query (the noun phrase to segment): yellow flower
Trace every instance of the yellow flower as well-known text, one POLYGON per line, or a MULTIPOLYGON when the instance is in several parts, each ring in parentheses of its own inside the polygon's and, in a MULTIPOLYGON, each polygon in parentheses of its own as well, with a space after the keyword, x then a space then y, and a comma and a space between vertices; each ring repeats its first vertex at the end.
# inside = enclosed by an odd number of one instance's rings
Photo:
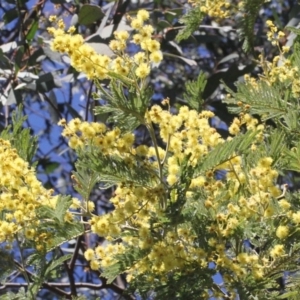
POLYGON ((240 128, 238 124, 234 123, 229 127, 229 133, 232 135, 236 135, 240 132, 240 128))
POLYGON ((144 63, 140 64, 137 68, 135 72, 136 76, 142 79, 148 76, 150 72, 150 67, 147 63, 144 63))
POLYGON ((68 30, 67 32, 71 34, 75 32, 76 30, 75 26, 71 26, 68 30))
POLYGON ((150 39, 146 41, 147 46, 147 50, 151 52, 154 52, 159 50, 160 48, 160 44, 159 42, 155 40, 150 39))
POLYGON ((139 10, 137 14, 137 18, 143 21, 145 21, 149 19, 149 12, 143 9, 142 9, 140 10, 139 10))
POLYGON ((150 56, 150 60, 155 63, 159 63, 161 60, 162 62, 163 56, 161 51, 155 51, 151 53, 150 56))
POLYGON ((133 19, 132 19, 131 23, 131 27, 134 29, 138 30, 141 29, 144 23, 142 19, 138 18, 139 19, 135 18, 133 19))
POLYGON ((100 262, 98 260, 92 259, 90 262, 90 266, 92 270, 99 270, 100 266, 100 262))
POLYGON ((56 21, 57 17, 56 15, 52 15, 49 17, 49 21, 52 22, 56 21))
POLYGON ((300 211, 299 211, 295 213, 293 213, 292 218, 293 222, 297 224, 298 226, 300 223, 300 211))
POLYGON ((94 250, 92 249, 88 249, 84 252, 84 256, 87 261, 90 261, 94 259, 95 255, 94 250))
POLYGON ((280 225, 277 229, 276 231, 276 235, 279 239, 283 239, 287 237, 289 233, 289 229, 288 226, 284 226, 280 225))
POLYGON ((171 174, 167 176, 167 182, 170 184, 168 185, 172 185, 176 183, 177 181, 177 176, 172 174, 171 174))
POLYGON ((285 254, 284 245, 283 245, 278 244, 274 246, 270 252, 271 257, 275 258, 278 257, 283 256, 285 254))
POLYGON ((278 201, 279 206, 284 210, 288 210, 291 206, 291 204, 285 199, 281 199, 283 200, 278 201))
POLYGON ((117 31, 119 32, 114 32, 114 35, 117 39, 125 41, 129 38, 129 34, 128 31, 117 31))

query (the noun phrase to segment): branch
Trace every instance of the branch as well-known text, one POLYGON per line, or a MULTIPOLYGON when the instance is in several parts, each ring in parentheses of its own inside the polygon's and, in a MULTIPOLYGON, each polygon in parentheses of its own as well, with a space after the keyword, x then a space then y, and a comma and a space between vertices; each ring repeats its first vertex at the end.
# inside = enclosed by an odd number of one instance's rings
MULTIPOLYGON (((65 261, 63 263, 69 279, 71 294, 73 296, 77 296, 77 290, 76 292, 75 282, 74 278, 73 269, 71 269, 69 264, 65 261)), ((61 248, 59 246, 59 250, 62 256, 64 256, 64 254, 61 248)))
MULTIPOLYGON (((114 284, 96 284, 80 282, 78 282, 73 285, 77 288, 88 288, 94 290, 99 290, 103 289, 108 288, 121 295, 125 299, 131 300, 135 300, 135 296, 123 294, 124 290, 114 284)), ((61 296, 63 296, 69 299, 71 299, 71 297, 70 293, 63 291, 62 288, 70 288, 70 284, 68 283, 56 283, 52 282, 54 283, 44 283, 43 282, 42 287, 51 291, 61 296)), ((3 284, 0 284, 3 286, 0 286, 0 290, 4 290, 7 288, 13 288, 28 287, 28 283, 7 283, 3 284)))

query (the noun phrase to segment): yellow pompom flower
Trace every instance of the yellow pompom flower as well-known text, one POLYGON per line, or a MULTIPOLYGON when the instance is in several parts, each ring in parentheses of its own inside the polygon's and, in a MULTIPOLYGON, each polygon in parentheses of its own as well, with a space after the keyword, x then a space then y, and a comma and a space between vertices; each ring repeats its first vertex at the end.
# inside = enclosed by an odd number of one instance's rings
POLYGON ((160 51, 155 51, 151 53, 150 56, 150 61, 154 63, 158 63, 162 61, 163 57, 162 52, 160 51))
POLYGON ((137 14, 137 18, 143 21, 145 21, 149 19, 149 12, 143 9, 142 9, 140 10, 139 10, 137 14))
POLYGON ((270 252, 271 257, 275 258, 278 257, 283 256, 285 254, 284 245, 278 244, 274 246, 270 252))
POLYGON ((143 63, 141 64, 140 64, 137 68, 135 72, 136 76, 142 79, 148 76, 150 72, 150 66, 148 64, 144 63, 143 63))
POLYGON ((95 271, 99 270, 100 266, 100 262, 98 260, 92 259, 90 262, 90 266, 92 270, 97 270, 95 271))
POLYGON ((87 261, 90 261, 94 259, 95 255, 95 253, 93 249, 88 249, 84 252, 84 256, 87 261))
POLYGON ((287 237, 289 233, 289 229, 288 226, 284 226, 280 225, 277 229, 276 231, 276 235, 279 239, 283 239, 287 237))
POLYGON ((136 30, 137 30, 141 29, 144 23, 142 19, 137 18, 133 18, 135 19, 132 19, 131 23, 131 27, 136 30))
POLYGON ((300 211, 297 212, 292 214, 292 218, 293 222, 297 224, 298 226, 300 223, 300 211))

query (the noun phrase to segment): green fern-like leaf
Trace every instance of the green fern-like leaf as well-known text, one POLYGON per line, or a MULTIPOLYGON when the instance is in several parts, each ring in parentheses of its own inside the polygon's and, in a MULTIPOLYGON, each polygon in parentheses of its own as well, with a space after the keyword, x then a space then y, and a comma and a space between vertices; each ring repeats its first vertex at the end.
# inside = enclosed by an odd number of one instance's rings
POLYGON ((101 275, 107 279, 107 283, 109 284, 113 282, 119 274, 122 274, 125 270, 122 268, 121 263, 118 262, 110 266, 103 271, 101 275))
POLYGON ((4 295, 2 295, 0 296, 0 300, 27 300, 31 298, 30 295, 31 297, 30 293, 26 293, 25 289, 22 286, 17 293, 9 292, 4 295))
POLYGON ((186 91, 183 98, 187 100, 189 106, 199 112, 202 110, 203 103, 204 101, 202 97, 202 94, 205 88, 206 84, 206 77, 204 73, 200 72, 199 76, 198 76, 197 80, 193 81, 190 81, 185 84, 186 90, 186 91))
POLYGON ((82 195, 83 199, 88 200, 93 189, 97 183, 98 181, 98 174, 94 171, 89 168, 89 164, 82 164, 82 166, 79 165, 81 164, 77 162, 76 165, 76 172, 74 172, 74 173, 76 180, 75 180, 77 184, 74 186, 78 193, 82 195))
POLYGON ((143 89, 139 92, 135 89, 129 89, 125 91, 122 82, 116 80, 112 80, 110 84, 110 92, 106 91, 100 84, 98 87, 101 92, 101 99, 106 100, 107 104, 104 106, 100 106, 95 109, 96 114, 110 114, 108 121, 113 123, 118 124, 118 127, 125 131, 131 131, 135 129, 140 125, 144 123, 144 116, 152 95, 152 92, 150 88, 143 89))
POLYGON ((265 2, 265 0, 248 0, 244 1, 244 8, 243 15, 241 18, 239 26, 240 30, 239 29, 239 34, 241 39, 244 39, 243 47, 244 51, 249 52, 253 50, 254 42, 256 37, 253 31, 254 29, 255 22, 259 11, 261 7, 265 2))
POLYGON ((45 270, 44 273, 45 279, 46 277, 47 279, 51 272, 57 268, 62 265, 62 263, 72 258, 72 254, 69 254, 62 256, 56 259, 50 261, 45 270))
MULTIPOLYGON (((77 222, 71 223, 70 223, 64 222, 66 223, 59 225, 61 226, 56 226, 52 227, 53 233, 54 233, 50 243, 48 244, 47 245, 47 252, 48 252, 56 248, 66 242, 77 237, 78 237, 84 233, 84 228, 82 224, 77 222)), ((45 224, 45 230, 47 225, 48 224, 45 224)))
POLYGON ((291 149, 286 149, 284 152, 286 162, 286 168, 291 171, 293 171, 300 172, 300 142, 299 142, 290 150, 291 149))
POLYGON ((6 277, 13 271, 15 267, 13 258, 11 254, 5 250, 1 248, 0 249, 0 283, 5 281, 6 277))
POLYGON ((192 9, 179 20, 179 21, 185 25, 183 29, 179 31, 178 35, 176 36, 176 40, 179 42, 190 37, 193 33, 193 32, 197 30, 205 15, 201 12, 199 6, 196 6, 196 7, 192 9))
POLYGON ((217 166, 229 160, 234 154, 239 155, 246 152, 249 148, 249 147, 253 142, 257 132, 252 131, 248 131, 246 134, 242 134, 233 138, 231 141, 226 141, 225 143, 217 145, 216 147, 205 156, 204 160, 197 165, 195 175, 205 172, 212 169, 217 166))
POLYGON ((61 224, 62 223, 64 222, 64 217, 67 211, 70 207, 71 203, 72 205, 72 200, 70 196, 61 196, 59 197, 58 197, 55 210, 55 216, 61 224))
MULTIPOLYGON (((237 92, 232 94, 235 98, 234 102, 240 101, 246 104, 250 105, 250 113, 260 115, 263 121, 271 119, 278 119, 286 115, 290 111, 290 106, 287 100, 290 92, 288 91, 279 83, 275 86, 275 85, 270 86, 264 81, 258 81, 256 89, 249 85, 243 83, 237 84, 237 92)), ((237 113, 241 112, 241 108, 236 106, 231 106, 231 99, 225 101, 229 104, 228 110, 233 113, 237 113)))
POLYGON ((118 262, 108 267, 102 272, 102 276, 106 278, 107 278, 107 282, 108 284, 113 282, 117 276, 123 273, 137 261, 142 257, 144 256, 144 255, 143 251, 142 251, 137 248, 129 248, 127 252, 123 254, 117 255, 116 260, 117 258, 118 262))
POLYGON ((40 219, 51 219, 54 221, 58 221, 59 223, 63 223, 64 221, 64 217, 66 212, 69 208, 72 202, 72 200, 70 196, 64 196, 60 195, 57 200, 57 201, 55 209, 45 205, 42 206, 37 209, 37 214, 40 219))
POLYGON ((0 133, 0 138, 10 141, 11 145, 16 149, 20 157, 26 161, 31 163, 37 149, 37 137, 32 137, 29 128, 23 128, 23 124, 27 117, 22 115, 22 106, 19 106, 17 110, 12 113, 12 125, 10 125, 4 130, 0 133))
POLYGON ((103 155, 98 149, 94 149, 90 151, 87 149, 79 154, 80 159, 78 161, 76 165, 78 168, 83 169, 88 168, 93 171, 98 175, 98 182, 101 182, 101 186, 104 188, 108 188, 115 185, 119 183, 133 183, 138 186, 151 187, 153 184, 153 180, 157 175, 154 170, 150 169, 142 168, 138 163, 138 161, 135 161, 135 164, 130 164, 126 163, 123 158, 116 155, 103 155))
POLYGON ((286 136, 284 132, 280 130, 276 129, 278 130, 273 130, 269 138, 269 146, 267 150, 267 154, 268 156, 273 158, 274 162, 274 163, 278 160, 279 160, 285 147, 285 138, 286 136))

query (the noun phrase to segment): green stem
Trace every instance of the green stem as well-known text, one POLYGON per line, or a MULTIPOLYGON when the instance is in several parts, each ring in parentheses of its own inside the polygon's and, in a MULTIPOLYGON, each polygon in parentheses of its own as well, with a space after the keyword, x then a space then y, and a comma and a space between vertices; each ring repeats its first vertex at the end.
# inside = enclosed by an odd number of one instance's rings
MULTIPOLYGON (((160 160, 159 154, 157 141, 152 123, 151 121, 148 125, 147 123, 147 127, 153 143, 157 159, 159 171, 159 177, 162 184, 163 184, 163 168, 162 164, 160 160)), ((166 206, 166 202, 165 197, 161 197, 160 205, 163 210, 166 206)))

